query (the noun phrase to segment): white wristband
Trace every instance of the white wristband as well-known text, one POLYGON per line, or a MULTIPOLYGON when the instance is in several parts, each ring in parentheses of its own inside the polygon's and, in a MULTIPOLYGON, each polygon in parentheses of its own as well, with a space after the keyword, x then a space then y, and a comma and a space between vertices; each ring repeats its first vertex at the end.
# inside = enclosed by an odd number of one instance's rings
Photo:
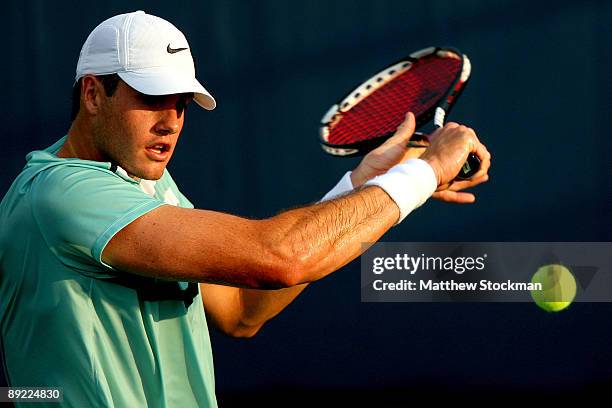
POLYGON ((352 171, 348 171, 332 189, 319 201, 321 202, 326 201, 334 198, 345 193, 352 191, 354 187, 353 187, 350 176, 352 171))
POLYGON ((433 170, 429 164, 423 160, 419 159, 410 159, 403 163, 394 166, 384 174, 376 177, 366 182, 364 186, 373 185, 382 187, 398 206, 400 210, 400 215, 396 225, 400 223, 409 213, 423 204, 435 191, 437 187, 437 179, 433 170))

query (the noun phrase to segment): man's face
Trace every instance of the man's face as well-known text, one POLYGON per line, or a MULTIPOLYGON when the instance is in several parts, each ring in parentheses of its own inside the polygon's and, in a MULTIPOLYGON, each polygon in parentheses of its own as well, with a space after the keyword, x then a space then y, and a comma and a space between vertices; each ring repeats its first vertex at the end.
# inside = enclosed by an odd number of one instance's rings
POLYGON ((133 89, 124 82, 120 80, 114 96, 108 97, 102 90, 99 110, 93 123, 93 134, 96 147, 107 159, 116 163, 132 176, 155 181, 161 177, 173 153, 184 123, 186 105, 192 100, 192 94, 180 94, 157 96, 145 95, 133 89))

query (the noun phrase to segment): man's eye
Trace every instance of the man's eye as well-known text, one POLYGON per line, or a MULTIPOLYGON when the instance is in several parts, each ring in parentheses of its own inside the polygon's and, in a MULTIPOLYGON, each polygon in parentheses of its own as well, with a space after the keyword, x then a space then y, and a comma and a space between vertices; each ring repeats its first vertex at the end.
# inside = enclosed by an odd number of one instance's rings
POLYGON ((141 101, 147 106, 152 108, 160 106, 163 102, 165 96, 149 95, 141 94, 141 101))
POLYGON ((193 94, 191 93, 189 94, 185 94, 178 100, 177 105, 176 107, 178 112, 180 113, 186 110, 188 105, 193 99, 193 94))
MULTIPOLYGON (((150 109, 157 109, 162 108, 170 102, 169 98, 173 98, 172 96, 164 95, 148 95, 140 93, 139 99, 143 105, 150 109)), ((182 94, 176 103, 176 107, 177 111, 182 112, 186 109, 187 105, 193 100, 193 93, 182 94)))

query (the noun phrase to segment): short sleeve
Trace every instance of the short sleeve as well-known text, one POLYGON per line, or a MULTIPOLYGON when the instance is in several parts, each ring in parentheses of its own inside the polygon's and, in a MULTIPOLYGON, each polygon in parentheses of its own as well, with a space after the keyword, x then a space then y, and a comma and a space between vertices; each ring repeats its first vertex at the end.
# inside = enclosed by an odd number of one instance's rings
POLYGON ((42 235, 50 250, 66 265, 89 273, 116 276, 111 267, 102 262, 101 255, 104 248, 113 236, 124 227, 139 217, 165 203, 144 193, 136 183, 131 183, 109 171, 84 167, 64 165, 42 172, 33 182, 31 189, 31 198, 33 215, 42 235))

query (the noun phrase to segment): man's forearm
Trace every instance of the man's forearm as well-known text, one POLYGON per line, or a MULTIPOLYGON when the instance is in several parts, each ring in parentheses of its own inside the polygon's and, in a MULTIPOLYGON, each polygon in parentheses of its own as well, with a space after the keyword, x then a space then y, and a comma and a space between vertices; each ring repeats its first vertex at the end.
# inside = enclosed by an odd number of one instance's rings
POLYGON ((399 218, 399 208, 385 191, 377 187, 366 187, 344 196, 307 207, 288 211, 264 221, 269 224, 266 229, 269 248, 277 248, 282 259, 290 260, 294 264, 289 269, 293 275, 286 279, 293 284, 310 282, 321 278, 338 269, 360 255, 364 250, 363 243, 376 242, 399 218))
POLYGON ((274 290, 266 290, 250 289, 204 283, 200 283, 202 298, 209 323, 225 334, 235 337, 252 337, 265 323, 283 310, 288 304, 292 302, 308 284, 297 285, 292 287, 274 290))
POLYGON ((302 284, 291 287, 275 290, 262 290, 239 288, 242 308, 241 318, 238 329, 244 333, 249 334, 253 334, 263 326, 263 324, 281 312, 288 305, 305 289, 308 284, 302 284))
MULTIPOLYGON (((245 336, 249 337, 254 334, 269 320, 278 314, 308 286, 307 282, 290 287, 276 290, 264 290, 239 288, 240 320, 236 326, 234 333, 240 336, 245 336)), ((352 190, 349 179, 343 178, 345 185, 338 185, 324 197, 324 202, 330 201, 335 193, 340 194, 352 190)), ((340 202, 336 202, 333 206, 333 212, 339 206, 344 205, 340 202)), ((337 223, 343 221, 336 217, 331 221, 337 223)), ((326 208, 321 216, 323 217, 328 216, 326 208)), ((333 226, 335 225, 330 223, 326 225, 333 226)), ((344 176, 348 177, 350 173, 344 176)), ((316 210, 323 210, 319 208, 316 210)))

